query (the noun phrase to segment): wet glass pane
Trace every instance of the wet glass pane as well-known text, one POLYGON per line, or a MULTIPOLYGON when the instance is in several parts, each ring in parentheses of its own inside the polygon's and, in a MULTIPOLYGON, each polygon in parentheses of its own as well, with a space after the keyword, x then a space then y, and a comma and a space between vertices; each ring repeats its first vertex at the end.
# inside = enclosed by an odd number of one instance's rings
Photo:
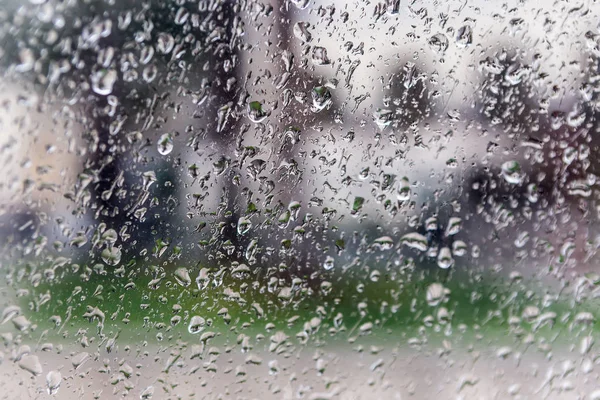
POLYGON ((493 399, 600 399, 598 331, 600 284, 600 157, 600 5, 594 0, 446 1, 238 0, 0 0, 0 319, 0 398, 11 399, 493 399))

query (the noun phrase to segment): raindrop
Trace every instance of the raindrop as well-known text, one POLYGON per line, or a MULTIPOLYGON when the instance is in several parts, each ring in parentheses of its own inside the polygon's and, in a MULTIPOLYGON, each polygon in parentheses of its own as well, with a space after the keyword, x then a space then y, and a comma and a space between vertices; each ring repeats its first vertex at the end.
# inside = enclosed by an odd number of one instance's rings
POLYGON ((267 117, 267 113, 263 110, 261 103, 257 101, 251 101, 253 102, 249 102, 247 107, 248 117, 252 122, 257 123, 261 122, 267 117))
POLYGON ((400 187, 398 191, 397 196, 398 201, 407 201, 410 199, 411 195, 410 183, 407 177, 403 177, 400 181, 400 187))
POLYGON ((431 38, 427 41, 431 49, 436 53, 441 54, 445 52, 448 48, 449 44, 448 38, 443 34, 441 32, 430 37, 431 38))
POLYGON ((414 232, 415 233, 409 233, 405 235, 401 238, 401 243, 406 246, 420 251, 426 251, 428 247, 428 242, 426 237, 418 233, 414 232))
POLYGON ((101 256, 102 260, 107 264, 111 266, 115 266, 119 264, 121 260, 121 254, 122 254, 120 249, 116 247, 107 247, 102 251, 101 256))
POLYGON ((140 395, 140 399, 143 400, 149 399, 153 396, 154 392, 154 387, 152 386, 148 386, 142 391, 140 395))
POLYGON ((334 268, 334 258, 330 256, 327 256, 323 264, 323 268, 326 270, 330 270, 334 268))
POLYGON ((469 25, 465 25, 458 29, 456 38, 456 42, 458 47, 464 48, 468 46, 472 43, 472 29, 469 25))
POLYGON ((199 316, 193 316, 190 321, 189 325, 188 326, 188 332, 192 334, 197 334, 203 331, 205 327, 206 323, 205 319, 199 316))
POLYGON ((42 374, 43 369, 38 357, 34 355, 27 354, 22 357, 19 362, 19 367, 35 376, 42 374))
POLYGON ((244 217, 241 217, 238 221, 237 227, 237 231, 239 235, 243 235, 249 232, 252 227, 252 224, 250 220, 244 217))
POLYGON ((53 395, 55 395, 58 391, 62 380, 62 376, 60 372, 55 370, 51 370, 47 375, 46 378, 47 390, 48 394, 53 395))
POLYGON ((172 35, 167 33, 162 32, 158 34, 157 45, 157 50, 163 54, 167 54, 171 52, 173 49, 175 44, 175 40, 172 35))
POLYGON ((451 217, 448 222, 448 223, 446 231, 446 236, 451 236, 455 235, 460 232, 462 225, 462 219, 457 217, 451 217))
POLYGON ((96 93, 100 95, 106 96, 112 93, 113 89, 118 77, 117 72, 113 69, 101 69, 92 75, 91 79, 92 85, 92 90, 96 93))
POLYGON ((516 161, 508 161, 504 163, 503 162, 501 170, 501 174, 505 181, 511 184, 517 185, 522 183, 524 179, 524 175, 521 170, 520 164, 516 161))
POLYGON ((165 133, 160 136, 157 145, 158 152, 162 155, 167 155, 172 152, 174 146, 173 142, 173 138, 171 133, 165 133))
POLYGON ((293 30, 294 36, 304 42, 309 42, 312 40, 312 36, 308 29, 310 25, 309 23, 303 22, 298 22, 294 25, 293 30))
POLYGON ((190 277, 188 269, 183 267, 182 267, 175 269, 174 275, 175 279, 180 286, 186 287, 190 286, 191 282, 191 277, 190 277))
POLYGON ((307 8, 310 2, 310 0, 291 0, 291 3, 295 5, 297 8, 302 10, 307 8))
POLYGON ((438 305, 443 301, 446 294, 446 290, 442 284, 438 283, 432 283, 427 289, 426 294, 426 298, 428 305, 434 307, 438 305))
POLYGON ((379 128, 382 129, 390 125, 394 120, 394 114, 392 110, 386 109, 378 109, 373 113, 375 123, 376 123, 379 128))
POLYGON ((437 263, 439 267, 443 269, 447 269, 451 267, 454 263, 450 249, 448 247, 444 247, 440 249, 437 259, 437 263))
POLYGON ((327 51, 324 47, 316 46, 315 46, 312 51, 312 60, 315 65, 321 66, 330 64, 330 61, 327 55, 327 51))
POLYGON ((457 240, 452 243, 452 254, 456 257, 460 257, 466 255, 467 253, 468 248, 466 243, 465 242, 460 240, 457 240))
POLYGON ((312 108, 313 112, 318 112, 322 110, 328 106, 332 103, 332 97, 331 93, 327 87, 323 86, 316 86, 311 92, 313 104, 312 108))
POLYGON ((393 248, 394 243, 392 238, 388 236, 384 236, 379 238, 378 238, 374 241, 373 245, 379 249, 382 250, 389 250, 393 248))

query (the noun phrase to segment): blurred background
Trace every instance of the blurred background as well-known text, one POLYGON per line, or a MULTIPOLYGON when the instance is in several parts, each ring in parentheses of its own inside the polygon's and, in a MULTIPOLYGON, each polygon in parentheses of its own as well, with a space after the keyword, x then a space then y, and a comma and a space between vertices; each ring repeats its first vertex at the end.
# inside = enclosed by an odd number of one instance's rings
POLYGON ((526 257, 538 247, 572 244, 583 267, 599 242, 590 220, 595 220, 593 143, 597 89, 598 27, 591 6, 569 7, 569 3, 517 2, 513 5, 482 2, 348 4, 331 2, 239 2, 219 1, 113 4, 105 1, 20 3, 4 1, 2 15, 3 106, 2 155, 7 173, 2 179, 2 229, 6 253, 14 257, 47 254, 95 258, 91 238, 98 229, 118 232, 115 246, 132 258, 151 252, 157 242, 184 249, 180 256, 195 259, 223 253, 225 259, 244 260, 248 246, 255 241, 252 259, 260 260, 267 252, 312 269, 336 254, 335 239, 348 241, 346 263, 361 237, 401 236, 412 231, 427 236, 430 254, 424 260, 435 260, 441 248, 452 246, 444 227, 452 217, 461 219, 460 247, 495 260, 526 257), (428 218, 436 218, 435 229, 425 227, 428 218), (518 167, 511 179, 501 171, 518 167), (528 243, 514 248, 518 236, 528 243), (288 239, 294 246, 279 252, 288 239))

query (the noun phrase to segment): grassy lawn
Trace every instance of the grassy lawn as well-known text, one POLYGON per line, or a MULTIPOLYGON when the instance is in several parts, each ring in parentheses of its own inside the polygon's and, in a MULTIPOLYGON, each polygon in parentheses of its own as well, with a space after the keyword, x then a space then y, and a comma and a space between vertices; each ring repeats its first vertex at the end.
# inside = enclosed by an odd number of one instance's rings
MULTIPOLYGON (((25 294, 18 299, 23 312, 37 327, 36 331, 48 330, 47 336, 66 341, 76 340, 83 329, 87 336, 113 337, 118 334, 120 341, 194 339, 188 329, 192 316, 201 316, 204 322, 202 333, 211 332, 222 338, 235 338, 241 333, 253 336, 281 330, 303 343, 309 340, 355 340, 362 337, 423 337, 424 332, 428 339, 443 338, 451 332, 467 337, 481 336, 487 339, 494 337, 520 338, 529 333, 553 335, 560 330, 572 330, 577 312, 588 311, 598 315, 596 302, 589 300, 575 306, 566 295, 550 302, 542 290, 532 290, 532 284, 499 276, 457 272, 447 275, 446 271, 407 265, 396 268, 351 268, 343 272, 326 271, 301 278, 278 268, 246 268, 234 264, 226 268, 211 268, 200 265, 185 267, 178 265, 156 268, 132 261, 120 271, 107 271, 92 265, 86 274, 84 267, 76 271, 64 269, 62 275, 34 280, 45 269, 29 264, 19 269, 22 279, 12 285, 25 294)), ((31 333, 32 339, 38 337, 38 333, 31 333)))

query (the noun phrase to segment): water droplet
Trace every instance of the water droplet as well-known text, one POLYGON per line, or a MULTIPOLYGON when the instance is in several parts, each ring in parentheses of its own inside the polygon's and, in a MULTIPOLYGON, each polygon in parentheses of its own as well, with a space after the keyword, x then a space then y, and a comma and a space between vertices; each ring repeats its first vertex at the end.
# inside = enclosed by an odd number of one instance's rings
POLYGON ((376 123, 379 128, 382 129, 390 125, 394 120, 394 113, 392 110, 386 109, 378 109, 373 113, 375 123, 376 123))
POLYGON ((454 263, 450 249, 447 247, 442 247, 439 252, 437 259, 437 263, 439 267, 443 269, 447 269, 451 267, 454 263))
POLYGON ((190 286, 191 282, 191 277, 190 277, 188 269, 184 267, 180 267, 175 270, 174 275, 175 279, 180 286, 186 287, 190 286))
POLYGON ((17 316, 21 314, 21 308, 18 306, 14 305, 10 305, 5 308, 2 313, 1 320, 0 324, 4 324, 12 319, 17 316))
POLYGON ((174 21, 176 25, 182 25, 184 24, 188 21, 190 14, 184 7, 181 7, 177 10, 174 21))
POLYGON ((434 307, 440 304, 444 299, 447 293, 447 289, 443 285, 439 283, 432 283, 427 289, 426 294, 426 298, 428 305, 434 307))
POLYGON ((249 232, 252 227, 252 223, 248 218, 242 217, 238 220, 237 229, 237 231, 239 235, 243 235, 249 232))
POLYGON ((22 357, 19 361, 19 367, 29 372, 35 376, 42 374, 43 369, 38 357, 34 355, 27 354, 22 357))
POLYGON ((312 40, 312 36, 308 29, 310 25, 309 23, 303 22, 298 22, 294 25, 293 30, 294 36, 304 42, 309 42, 312 40))
POLYGON ((407 201, 410 199, 411 195, 410 183, 407 177, 403 177, 399 182, 399 186, 400 186, 398 191, 397 196, 398 201, 407 201))
POLYGON ((54 395, 58 392, 60 385, 62 381, 62 376, 60 372, 55 370, 51 370, 47 375, 46 378, 47 390, 48 394, 53 395, 54 395))
POLYGON ((323 47, 317 46, 315 46, 312 51, 312 60, 315 65, 321 66, 330 64, 330 61, 327 54, 327 50, 323 47))
POLYGON ((148 386, 141 392, 140 397, 141 400, 146 400, 151 398, 154 394, 154 387, 152 386, 148 386))
POLYGON ((406 246, 420 251, 426 251, 428 247, 428 242, 425 236, 415 232, 413 233, 409 233, 405 235, 401 238, 401 243, 406 246))
POLYGON ((524 247, 529 240, 529 234, 527 231, 523 231, 518 234, 516 239, 515 239, 514 243, 517 248, 521 248, 524 247))
POLYGON ((460 232, 460 230, 462 226, 462 219, 457 217, 451 217, 448 222, 447 228, 446 231, 446 236, 451 236, 455 235, 460 232))
POLYGON ((173 49, 175 45, 175 40, 171 34, 161 32, 158 34, 157 43, 157 50, 163 54, 167 54, 171 52, 173 49))
POLYGON ((458 257, 459 257, 463 256, 467 254, 467 249, 468 249, 467 245, 464 241, 458 240, 457 240, 452 243, 452 252, 453 256, 458 257))
POLYGON ((334 263, 335 261, 333 257, 329 256, 327 256, 323 264, 323 268, 326 270, 330 270, 334 268, 334 263))
POLYGON ((588 335, 588 336, 583 337, 580 342, 580 354, 584 355, 588 353, 594 343, 594 339, 593 337, 588 335))
POLYGON ((115 266, 119 264, 121 260, 121 254, 122 254, 120 249, 116 247, 107 247, 102 251, 101 256, 102 260, 107 264, 111 266, 115 266))
POLYGON ((310 0, 291 0, 291 3, 295 5, 298 9, 303 9, 307 8, 310 2, 310 0))
POLYGON ((162 155, 167 155, 172 152, 172 151, 174 147, 172 134, 168 133, 165 133, 160 136, 157 145, 158 152, 162 155))
POLYGON ((373 245, 381 250, 389 250, 393 248, 394 243, 392 238, 388 236, 378 237, 374 242, 373 245))
POLYGON ((247 107, 248 117, 252 122, 257 123, 261 122, 267 117, 267 113, 263 110, 261 103, 257 101, 253 101, 248 103, 247 107))
POLYGON ((311 92, 313 103, 312 108, 313 112, 318 112, 322 110, 328 106, 332 103, 332 96, 330 90, 325 86, 316 86, 311 92))
POLYGON ((504 347, 500 347, 496 352, 496 355, 498 358, 505 359, 512 354, 512 348, 508 346, 502 346, 504 347))
POLYGON ((96 93, 100 95, 106 96, 112 93, 115 82, 116 83, 118 76, 116 71, 112 69, 101 69, 92 75, 91 80, 92 86, 92 90, 96 93))
POLYGON ((465 48, 471 44, 472 42, 472 29, 469 25, 465 25, 458 29, 456 39, 457 46, 461 48, 465 48))
POLYGON ((188 326, 188 332, 192 334, 197 334, 203 331, 205 327, 206 323, 205 319, 199 316, 193 316, 190 321, 189 325, 188 326))
POLYGON ((86 362, 89 358, 89 353, 85 352, 82 352, 75 355, 71 358, 71 362, 74 368, 76 369, 78 368, 86 362))
POLYGON ((445 52, 448 48, 449 44, 448 38, 443 34, 439 33, 434 35, 428 40, 428 43, 431 49, 436 53, 441 54, 445 52))
POLYGON ((511 184, 517 185, 522 183, 525 175, 522 173, 520 165, 517 161, 508 161, 504 163, 503 162, 501 170, 501 174, 505 181, 511 184))

